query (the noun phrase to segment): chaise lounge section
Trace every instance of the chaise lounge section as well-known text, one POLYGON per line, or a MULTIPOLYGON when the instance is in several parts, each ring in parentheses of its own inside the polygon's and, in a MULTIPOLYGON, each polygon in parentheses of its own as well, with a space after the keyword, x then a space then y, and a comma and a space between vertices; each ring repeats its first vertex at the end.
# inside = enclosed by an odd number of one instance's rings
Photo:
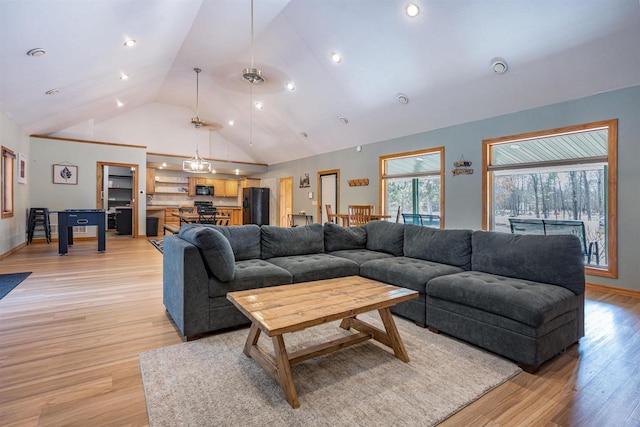
POLYGON ((248 320, 226 300, 226 292, 356 275, 419 291, 419 298, 396 305, 394 312, 434 331, 441 331, 516 361, 526 370, 535 371, 541 364, 577 341, 584 333, 584 271, 579 239, 574 236, 536 236, 465 230, 442 230, 374 220, 364 226, 346 228, 330 223, 290 228, 251 225, 226 227, 194 224, 182 227, 179 234, 165 237, 164 252, 164 304, 182 334, 188 339, 213 331, 248 324, 248 320))

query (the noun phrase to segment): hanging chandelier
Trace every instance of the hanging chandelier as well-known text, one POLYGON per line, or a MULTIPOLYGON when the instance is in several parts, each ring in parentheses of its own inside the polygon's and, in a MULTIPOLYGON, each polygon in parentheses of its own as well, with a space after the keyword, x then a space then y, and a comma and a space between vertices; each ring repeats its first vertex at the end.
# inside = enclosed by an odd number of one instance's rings
POLYGON ((190 173, 212 173, 212 163, 206 160, 199 156, 198 148, 196 150, 196 155, 190 159, 183 161, 183 170, 190 173))

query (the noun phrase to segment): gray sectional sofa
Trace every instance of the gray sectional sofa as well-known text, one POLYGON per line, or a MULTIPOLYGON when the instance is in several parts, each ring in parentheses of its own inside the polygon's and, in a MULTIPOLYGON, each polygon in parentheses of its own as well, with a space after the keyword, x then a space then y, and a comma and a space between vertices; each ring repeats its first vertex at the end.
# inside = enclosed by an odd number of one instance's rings
POLYGON ((529 371, 534 371, 544 362, 574 343, 584 335, 584 267, 579 238, 570 235, 552 236, 523 235, 467 230, 443 230, 374 220, 365 226, 346 228, 330 223, 291 228, 249 225, 227 227, 195 224, 182 227, 179 234, 165 237, 163 261, 163 293, 164 305, 180 331, 188 340, 208 332, 250 323, 226 298, 226 292, 270 286, 357 275, 416 290, 419 298, 399 304, 392 311, 434 331, 441 331, 513 360, 529 371))

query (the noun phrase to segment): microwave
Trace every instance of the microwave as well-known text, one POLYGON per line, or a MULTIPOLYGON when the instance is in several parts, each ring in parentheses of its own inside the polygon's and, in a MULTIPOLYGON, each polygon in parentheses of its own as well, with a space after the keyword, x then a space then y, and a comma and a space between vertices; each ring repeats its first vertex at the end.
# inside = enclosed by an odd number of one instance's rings
POLYGON ((197 195, 214 196, 214 187, 212 186, 196 186, 195 190, 195 194, 197 195))

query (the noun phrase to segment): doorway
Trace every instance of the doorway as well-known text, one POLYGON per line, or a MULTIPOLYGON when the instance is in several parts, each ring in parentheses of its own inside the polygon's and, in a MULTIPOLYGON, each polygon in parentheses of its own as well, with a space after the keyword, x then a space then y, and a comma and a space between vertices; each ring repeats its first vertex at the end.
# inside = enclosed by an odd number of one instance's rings
POLYGON ((293 177, 279 178, 278 209, 278 224, 282 227, 286 227, 290 225, 288 219, 290 213, 292 213, 293 197, 293 177))
POLYGON ((98 161, 97 165, 96 178, 96 205, 98 209, 104 209, 107 213, 107 230, 117 230, 119 234, 129 234, 133 237, 139 237, 138 222, 138 202, 135 191, 138 187, 138 164, 132 164, 98 161), (119 216, 121 224, 116 228, 115 220, 119 216))
POLYGON ((339 199, 340 171, 338 168, 333 170, 320 171, 317 173, 318 181, 318 218, 320 218, 322 223, 328 222, 327 210, 324 205, 330 205, 333 213, 340 213, 339 199))

